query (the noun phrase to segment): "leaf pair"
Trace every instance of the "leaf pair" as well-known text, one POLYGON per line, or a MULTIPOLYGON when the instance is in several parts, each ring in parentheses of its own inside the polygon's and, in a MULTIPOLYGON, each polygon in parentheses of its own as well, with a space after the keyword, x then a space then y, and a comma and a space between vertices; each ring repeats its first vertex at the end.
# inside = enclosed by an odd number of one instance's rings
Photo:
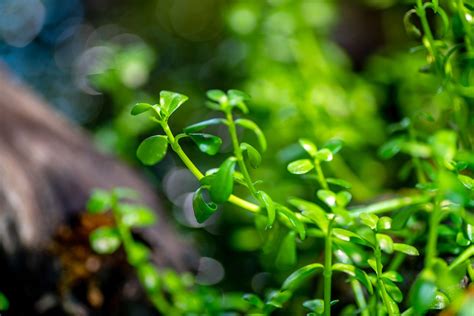
POLYGON ((234 178, 236 160, 234 157, 230 157, 224 161, 216 172, 203 178, 201 181, 204 185, 195 192, 193 199, 193 206, 196 218, 199 223, 202 223, 208 219, 217 209, 217 204, 222 204, 226 202, 233 192, 234 178), (204 189, 208 189, 210 197, 212 202, 206 202, 203 195, 204 189))
POLYGON ((152 105, 147 103, 138 103, 131 109, 131 114, 135 116, 150 111, 148 110, 154 109, 156 115, 158 120, 162 121, 166 121, 181 105, 189 99, 188 97, 182 94, 177 93, 169 91, 164 90, 160 92, 160 100, 159 104, 152 105))

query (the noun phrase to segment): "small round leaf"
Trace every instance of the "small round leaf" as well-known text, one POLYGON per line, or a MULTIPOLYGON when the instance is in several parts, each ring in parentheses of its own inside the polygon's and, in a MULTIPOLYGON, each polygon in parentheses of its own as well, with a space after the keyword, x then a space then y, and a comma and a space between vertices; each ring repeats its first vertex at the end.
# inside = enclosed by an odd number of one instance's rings
POLYGON ((160 135, 156 135, 148 138, 143 141, 139 146, 137 150, 137 156, 142 163, 146 165, 151 165, 155 164, 163 159, 166 154, 168 145, 168 141, 166 136, 160 135))

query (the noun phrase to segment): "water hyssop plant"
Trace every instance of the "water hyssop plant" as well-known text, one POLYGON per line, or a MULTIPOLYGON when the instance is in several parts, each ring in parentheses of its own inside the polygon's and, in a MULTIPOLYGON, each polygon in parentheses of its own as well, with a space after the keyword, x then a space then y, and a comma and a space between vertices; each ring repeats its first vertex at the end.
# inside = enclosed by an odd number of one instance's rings
POLYGON ((192 124, 176 135, 171 128, 173 114, 188 100, 187 96, 169 91, 161 91, 158 104, 137 103, 131 111, 131 115, 146 115, 161 128, 163 133, 147 137, 137 149, 137 157, 145 166, 160 163, 170 148, 201 184, 193 196, 194 215, 198 223, 203 223, 219 210, 219 206, 230 203, 243 211, 251 213, 262 242, 262 252, 274 254, 274 265, 293 268, 298 262, 297 244, 310 238, 323 245, 321 258, 302 266, 290 273, 277 289, 269 289, 263 293, 230 294, 222 298, 210 288, 196 285, 191 276, 157 268, 150 261, 147 247, 132 238, 132 228, 154 224, 154 212, 129 202, 135 198, 129 190, 98 191, 93 194, 89 206, 89 212, 113 211, 116 226, 97 229, 91 236, 92 247, 99 253, 112 253, 122 245, 132 266, 136 268, 139 278, 155 307, 165 315, 198 314, 216 314, 227 311, 266 315, 284 308, 292 298, 300 300, 309 315, 331 315, 331 310, 347 315, 423 315, 432 310, 444 310, 461 315, 471 315, 474 308, 472 296, 474 241, 474 178, 472 87, 469 83, 469 71, 462 66, 471 64, 474 33, 470 24, 473 7, 465 1, 452 1, 443 9, 437 1, 424 2, 417 0, 414 8, 407 13, 404 22, 410 32, 421 38, 422 45, 414 50, 427 53, 428 66, 423 69, 439 80, 439 93, 448 94, 453 107, 441 111, 447 122, 444 127, 427 132, 418 126, 420 121, 428 122, 436 120, 428 113, 406 118, 390 127, 392 138, 379 149, 379 156, 387 160, 398 154, 407 156, 404 173, 413 173, 416 179, 416 187, 396 197, 360 206, 351 206, 351 183, 343 179, 326 176, 327 167, 343 147, 343 142, 335 138, 321 145, 309 139, 302 138, 297 142, 305 154, 288 164, 287 172, 314 180, 313 198, 275 197, 265 187, 265 179, 255 179, 251 170, 258 168, 267 149, 267 141, 263 132, 255 122, 247 118, 249 96, 240 90, 209 90, 207 107, 220 114, 214 118, 192 124), (181 142, 192 141, 203 154, 214 156, 219 154, 223 139, 206 131, 216 126, 224 126, 233 149, 217 167, 202 171, 183 149, 181 142), (436 38, 427 19, 427 11, 439 17, 444 32, 436 38), (334 279, 341 280, 342 274, 352 293, 334 297, 334 279), (322 290, 307 285, 321 275, 322 290), (251 132, 248 138, 241 137, 240 129, 251 132), (452 39, 443 36, 451 29, 454 35, 452 39), (405 263, 416 268, 409 270, 403 267, 405 263), (245 198, 235 192, 246 191, 245 198), (417 264, 409 257, 419 257, 417 264))

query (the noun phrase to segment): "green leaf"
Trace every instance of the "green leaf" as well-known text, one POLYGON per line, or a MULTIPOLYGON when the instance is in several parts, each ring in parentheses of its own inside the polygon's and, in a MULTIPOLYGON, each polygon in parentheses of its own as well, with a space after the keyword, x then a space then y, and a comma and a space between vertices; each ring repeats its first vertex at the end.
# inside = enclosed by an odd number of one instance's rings
POLYGON ((229 99, 229 103, 233 106, 235 106, 239 108, 243 113, 248 113, 248 109, 245 103, 245 101, 249 100, 250 96, 240 90, 230 89, 227 94, 229 99))
POLYGON ((307 173, 313 169, 314 169, 314 166, 311 160, 307 159, 300 159, 302 160, 297 160, 290 163, 287 168, 290 173, 295 174, 303 174, 307 173))
POLYGON ((415 9, 411 9, 405 13, 403 20, 405 28, 408 34, 411 34, 416 37, 421 37, 421 32, 417 26, 411 21, 412 16, 417 16, 417 13, 415 9))
POLYGON ((87 209, 89 213, 93 214, 97 214, 102 213, 110 209, 111 205, 111 196, 107 191, 100 189, 94 189, 90 198, 87 204, 87 209))
POLYGON ((317 152, 317 148, 314 144, 314 143, 307 139, 299 139, 299 143, 303 148, 310 156, 314 158, 316 156, 317 152))
POLYGON ((394 282, 403 282, 403 278, 401 274, 395 271, 388 271, 384 273, 383 272, 382 277, 383 277, 390 280, 394 282))
POLYGON ((227 101, 227 96, 222 90, 214 89, 213 90, 209 90, 206 94, 208 98, 219 103, 223 103, 227 101))
POLYGON ((160 92, 160 106, 166 117, 168 117, 172 115, 181 105, 189 99, 188 97, 182 94, 181 94, 165 90, 160 92))
POLYGON ((134 105, 131 111, 131 115, 133 115, 135 116, 145 112, 151 109, 152 107, 152 105, 147 103, 138 103, 134 105))
POLYGON ((142 263, 144 264, 140 264, 137 268, 138 276, 141 283, 145 289, 148 293, 157 293, 160 289, 160 277, 156 268, 156 267, 151 264, 147 263, 142 263))
POLYGON ((141 243, 137 242, 133 242, 129 247, 127 251, 127 257, 130 264, 135 265, 135 266, 139 264, 147 261, 150 257, 150 251, 148 247, 141 243))
POLYGON ((156 215, 153 211, 148 208, 144 206, 136 205, 132 205, 122 204, 119 208, 121 215, 121 221, 129 227, 141 227, 150 226, 156 223, 157 220, 156 215))
POLYGON ((291 198, 288 202, 295 207, 301 211, 303 215, 310 219, 314 223, 319 226, 324 233, 327 233, 329 222, 326 212, 322 208, 315 204, 301 199, 295 198, 291 198))
POLYGON ((352 186, 350 182, 341 179, 333 178, 326 178, 326 181, 331 184, 336 185, 343 188, 347 189, 351 189, 352 186))
POLYGON ((373 214, 366 213, 362 213, 360 216, 361 223, 362 223, 370 228, 370 229, 375 230, 377 226, 378 220, 379 219, 377 215, 373 214))
POLYGON ((268 217, 267 223, 267 227, 265 228, 269 229, 271 228, 275 220, 276 216, 276 210, 275 205, 273 201, 269 195, 263 191, 258 191, 257 193, 260 197, 264 204, 267 211, 267 219, 268 217))
POLYGON ((250 120, 246 119, 237 119, 236 121, 235 119, 235 124, 239 125, 250 130, 254 132, 257 137, 262 152, 265 152, 267 148, 267 144, 266 139, 263 133, 256 123, 250 120))
POLYGON ((280 213, 282 215, 286 217, 290 223, 298 233, 300 237, 301 240, 305 240, 306 234, 305 228, 302 222, 297 218, 295 213, 286 207, 279 204, 276 204, 277 209, 280 213))
POLYGON ((332 207, 336 206, 336 194, 331 191, 327 190, 318 190, 317 193, 318 198, 322 201, 327 205, 332 208, 332 207))
POLYGON ((203 187, 201 187, 194 193, 193 198, 193 207, 195 216, 198 223, 202 223, 206 221, 207 219, 215 213, 217 209, 217 205, 213 202, 209 202, 209 203, 204 200, 203 193, 203 187))
POLYGON ((332 231, 334 236, 344 241, 354 242, 358 244, 366 246, 373 247, 373 245, 363 238, 360 235, 345 229, 338 228, 334 228, 332 231))
POLYGON ((435 301, 436 295, 436 286, 433 280, 434 276, 431 271, 423 271, 414 283, 410 291, 410 304, 418 314, 423 314, 432 306, 435 301))
POLYGON ((210 126, 212 126, 222 124, 227 124, 225 120, 221 118, 213 118, 215 119, 211 119, 193 124, 187 127, 183 130, 185 134, 195 133, 200 131, 210 126))
MULTIPOLYGON (((430 309, 441 310, 446 308, 451 302, 449 298, 443 292, 437 291, 435 297, 434 301, 430 307, 430 309)), ((460 314, 463 315, 465 314, 460 314)))
POLYGON ((108 227, 102 227, 93 231, 89 236, 92 249, 96 252, 100 254, 110 254, 116 251, 119 247, 121 243, 120 236, 116 228, 108 227))
POLYGON ((434 156, 438 158, 439 161, 443 162, 446 166, 453 160, 457 150, 457 145, 456 147, 457 139, 457 134, 453 131, 446 130, 442 130, 435 133, 435 135, 431 137, 430 142, 433 152, 434 156))
POLYGON ((212 110, 217 110, 215 111, 221 110, 221 108, 220 104, 214 102, 208 101, 207 102, 206 100, 205 105, 212 110))
POLYGON ((474 191, 474 179, 470 177, 465 175, 459 174, 458 177, 459 181, 468 189, 472 191, 474 191))
POLYGON ((389 254, 390 254, 393 252, 394 248, 394 244, 392 239, 389 235, 377 233, 376 236, 377 243, 378 243, 380 248, 385 252, 389 254))
POLYGON ((246 93, 242 91, 235 89, 231 89, 227 91, 227 95, 228 95, 231 102, 247 101, 251 99, 251 97, 246 93))
POLYGON ((400 152, 404 139, 402 138, 396 138, 389 141, 380 147, 380 148, 378 152, 379 156, 383 159, 387 159, 391 158, 400 152))
POLYGON ((258 168, 260 164, 262 159, 260 154, 254 147, 247 143, 244 142, 239 145, 242 151, 242 152, 246 152, 248 157, 248 160, 250 164, 253 168, 258 168))
POLYGON ((352 195, 347 191, 341 191, 337 193, 336 198, 336 204, 339 206, 344 207, 348 205, 352 198, 352 195))
POLYGON ((329 150, 334 155, 339 152, 342 148, 344 144, 342 140, 338 139, 333 139, 329 141, 321 148, 325 148, 329 150))
POLYGON ((367 260, 368 265, 369 265, 376 274, 378 274, 377 271, 377 265, 375 259, 371 258, 367 260))
POLYGON ((217 204, 221 204, 227 201, 233 191, 233 186, 234 182, 233 175, 235 167, 236 161, 235 157, 229 157, 222 163, 218 170, 214 175, 211 181, 210 189, 209 189, 211 200, 217 204))
POLYGON ((317 263, 313 263, 305 266, 295 271, 289 276, 287 278, 284 282, 282 286, 282 290, 288 290, 293 291, 298 288, 301 284, 303 282, 307 279, 315 275, 315 274, 323 271, 324 267, 322 264, 317 263))
POLYGON ((393 300, 398 303, 402 302, 403 298, 403 294, 396 284, 392 281, 388 279, 382 277, 382 282, 383 282, 388 293, 393 300))
POLYGON ((392 218, 384 216, 379 219, 377 223, 377 228, 379 231, 382 230, 387 230, 391 229, 392 218))
POLYGON ((190 133, 189 135, 191 138, 197 145, 201 152, 203 152, 209 155, 214 155, 219 152, 220 147, 222 144, 222 140, 218 137, 210 134, 198 133, 190 133))
POLYGON ((269 305, 274 307, 281 308, 285 302, 289 300, 292 294, 290 291, 272 291, 269 296, 268 301, 267 299, 266 305, 269 305))
POLYGON ((263 308, 264 304, 262 300, 256 295, 251 293, 247 293, 243 295, 243 299, 248 302, 253 306, 254 306, 259 309, 263 308))
POLYGON ((322 315, 324 311, 324 301, 321 299, 312 299, 314 300, 310 300, 303 302, 303 306, 314 312, 318 315, 322 315))
POLYGON ((137 150, 137 157, 143 164, 148 165, 153 165, 157 163, 163 159, 166 154, 168 145, 168 141, 166 136, 160 135, 156 135, 147 138, 140 144, 137 150))
POLYGON ((278 253, 275 262, 276 267, 283 270, 292 267, 296 262, 296 245, 295 232, 291 230, 284 238, 280 245, 278 253))
POLYGON ((371 282, 367 274, 362 270, 352 265, 340 263, 337 263, 332 266, 333 271, 334 270, 343 272, 353 277, 363 284, 366 288, 370 294, 374 293, 373 292, 373 287, 371 282))
POLYGON ((1 292, 0 293, 0 311, 5 311, 9 309, 9 305, 10 305, 8 300, 6 296, 1 292))
POLYGON ((404 253, 408 255, 414 256, 418 256, 419 254, 418 250, 414 247, 406 244, 400 243, 394 243, 393 246, 393 250, 404 253))
POLYGON ((332 160, 333 159, 333 155, 331 151, 329 149, 325 148, 324 148, 320 150, 319 150, 316 154, 315 158, 320 161, 325 161, 327 162, 332 160))

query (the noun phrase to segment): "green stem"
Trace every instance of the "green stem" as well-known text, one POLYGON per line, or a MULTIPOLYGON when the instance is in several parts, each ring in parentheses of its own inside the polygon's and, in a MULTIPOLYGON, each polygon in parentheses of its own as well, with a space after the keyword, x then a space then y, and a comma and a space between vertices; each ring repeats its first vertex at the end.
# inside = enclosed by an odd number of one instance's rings
MULTIPOLYGON (((412 159, 415 170, 417 177, 419 183, 425 183, 427 182, 425 174, 422 167, 420 158, 415 156, 411 158, 412 159)), ((415 142, 416 142, 416 137, 413 128, 410 126, 408 131, 410 139, 411 140, 415 142)))
POLYGON ((332 225, 333 221, 331 220, 328 226, 328 230, 327 235, 325 239, 324 262, 324 270, 323 274, 324 280, 324 316, 331 316, 331 301, 332 279, 332 225))
POLYGON ((434 62, 437 71, 441 71, 442 69, 440 62, 442 61, 438 57, 437 50, 435 45, 435 41, 427 18, 425 9, 423 5, 423 0, 417 0, 416 5, 416 11, 421 23, 422 28, 429 45, 428 50, 431 54, 434 60, 434 62))
POLYGON ((455 260, 453 260, 449 266, 449 270, 452 270, 467 260, 474 256, 474 245, 471 245, 471 246, 464 250, 461 254, 457 256, 455 260))
POLYGON ((318 181, 323 189, 326 190, 330 189, 329 188, 325 177, 321 167, 320 162, 318 159, 315 159, 314 162, 316 172, 318 177, 318 181))
POLYGON ((391 303, 390 304, 391 300, 390 298, 383 282, 381 278, 383 271, 383 266, 381 260, 382 255, 380 247, 376 241, 375 249, 376 271, 377 285, 380 291, 381 296, 383 303, 385 306, 387 310, 389 316, 393 316, 396 315, 393 310, 393 307, 391 303))
POLYGON ((368 309, 367 304, 362 287, 360 283, 360 282, 355 279, 353 279, 352 281, 351 279, 351 284, 355 297, 356 302, 362 316, 370 316, 370 313, 368 309))
POLYGON ((435 199, 435 204, 432 212, 430 215, 429 227, 428 240, 426 248, 425 267, 430 267, 437 255, 437 239, 438 231, 441 209, 441 198, 438 194, 435 199))
POLYGON ((357 207, 350 210, 350 215, 353 217, 359 217, 362 213, 373 214, 377 214, 384 213, 398 209, 404 207, 426 203, 430 201, 432 197, 429 195, 423 194, 419 194, 421 195, 416 195, 397 198, 392 199, 379 202, 367 206, 357 207))
MULTIPOLYGON (((118 206, 119 198, 113 194, 111 203, 112 203, 111 207, 112 213, 115 219, 117 228, 128 260, 130 263, 129 257, 135 242, 133 238, 132 234, 130 230, 122 221, 122 216, 119 211, 118 206)), ((148 297, 157 310, 166 315, 177 315, 177 311, 167 302, 160 288, 157 292, 152 294, 147 292, 148 297)))
MULTIPOLYGON (((358 217, 363 213, 369 213, 378 214, 392 211, 402 207, 426 203, 432 198, 428 195, 413 195, 415 196, 397 198, 376 203, 367 206, 355 208, 351 210, 350 215, 352 217, 358 217)), ((182 149, 172 133, 167 122, 161 122, 161 125, 167 136, 172 148, 183 162, 185 165, 193 174, 198 180, 202 179, 204 176, 182 149)), ((262 209, 259 205, 252 203, 234 195, 231 195, 228 201, 229 202, 246 210, 253 213, 258 213, 262 209)), ((299 216, 300 219, 305 217, 299 216)))
MULTIPOLYGON (((173 150, 179 157, 185 165, 193 174, 200 181, 204 176, 202 173, 190 159, 182 149, 177 140, 174 136, 167 122, 160 122, 163 129, 173 150)), ((260 206, 242 199, 234 195, 231 195, 228 200, 229 202, 242 208, 253 213, 258 213, 260 210, 260 206)))
POLYGON ((256 199, 260 200, 255 187, 249 173, 244 161, 237 134, 235 123, 233 119, 232 112, 232 108, 229 108, 226 113, 226 118, 228 123, 229 131, 234 150, 234 155, 235 155, 241 172, 244 178, 251 193, 256 199))

